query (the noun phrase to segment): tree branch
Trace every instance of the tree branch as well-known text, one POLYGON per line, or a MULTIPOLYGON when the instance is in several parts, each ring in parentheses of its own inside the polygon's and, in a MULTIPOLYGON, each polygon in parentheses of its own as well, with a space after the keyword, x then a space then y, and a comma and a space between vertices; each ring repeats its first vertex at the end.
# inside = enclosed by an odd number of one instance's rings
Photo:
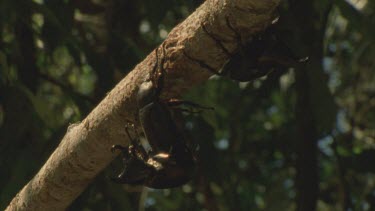
MULTIPOLYGON (((155 51, 133 69, 81 123, 74 124, 70 126, 60 144, 37 174, 16 196, 5 210, 64 210, 86 187, 94 178, 105 167, 114 159, 115 155, 110 152, 110 147, 114 144, 128 145, 128 141, 123 128, 127 121, 136 121, 137 107, 135 97, 139 85, 147 79, 156 61, 155 51)), ((166 71, 166 81, 162 97, 177 97, 190 88, 206 80, 212 73, 195 61, 188 57, 194 58, 218 71, 229 58, 228 54, 221 49, 218 42, 230 53, 236 52, 240 44, 236 36, 240 36, 240 40, 249 40, 253 35, 262 31, 272 22, 273 13, 280 0, 208 0, 191 15, 185 21, 174 28, 162 45, 163 49, 159 46, 157 50, 165 50, 163 67, 166 71), (210 31, 209 35, 204 31, 210 31), (205 29, 201 28, 204 23, 205 29), (230 25, 226 24, 228 19, 230 25)))

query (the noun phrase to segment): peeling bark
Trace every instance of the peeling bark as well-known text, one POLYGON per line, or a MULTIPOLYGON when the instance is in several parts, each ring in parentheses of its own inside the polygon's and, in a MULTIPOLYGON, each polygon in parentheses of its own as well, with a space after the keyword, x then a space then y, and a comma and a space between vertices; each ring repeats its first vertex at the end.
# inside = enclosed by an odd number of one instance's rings
POLYGON ((114 144, 128 145, 128 140, 123 126, 129 121, 135 122, 137 109, 135 98, 138 86, 149 78, 149 74, 155 65, 163 60, 163 67, 166 71, 166 81, 162 96, 166 98, 179 96, 191 87, 203 82, 212 74, 212 70, 217 71, 221 68, 242 43, 250 39, 253 35, 262 31, 272 22, 274 11, 280 0, 208 0, 183 22, 174 28, 162 45, 157 48, 158 52, 164 52, 157 62, 155 51, 150 54, 127 75, 83 121, 70 126, 60 144, 37 174, 14 198, 6 210, 63 210, 80 194, 99 172, 109 164, 117 155, 110 153, 110 147, 114 144))

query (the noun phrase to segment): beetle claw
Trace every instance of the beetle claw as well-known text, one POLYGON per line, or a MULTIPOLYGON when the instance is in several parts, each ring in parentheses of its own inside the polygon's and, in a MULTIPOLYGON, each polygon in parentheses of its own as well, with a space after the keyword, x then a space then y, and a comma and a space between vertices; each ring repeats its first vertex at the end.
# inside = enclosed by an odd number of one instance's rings
POLYGON ((127 148, 120 145, 112 145, 111 150, 112 154, 113 153, 117 150, 121 151, 122 152, 126 151, 127 149, 127 148))

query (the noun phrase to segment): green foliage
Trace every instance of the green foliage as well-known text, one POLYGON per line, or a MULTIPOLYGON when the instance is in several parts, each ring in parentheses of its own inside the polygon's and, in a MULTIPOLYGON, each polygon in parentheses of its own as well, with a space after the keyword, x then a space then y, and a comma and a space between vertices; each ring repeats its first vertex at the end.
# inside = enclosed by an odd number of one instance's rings
MULTIPOLYGON (((298 205, 300 191, 296 177, 300 168, 298 152, 306 141, 297 136, 302 124, 296 117, 300 95, 297 82, 310 85, 306 95, 312 112, 303 114, 311 119, 316 139, 319 177, 318 210, 375 210, 374 182, 375 140, 375 89, 373 29, 375 2, 371 0, 363 7, 350 1, 337 0, 332 4, 325 0, 305 1, 299 9, 307 9, 312 16, 298 18, 305 22, 306 27, 300 27, 298 20, 291 18, 292 13, 305 14, 295 10, 296 1, 288 0, 280 7, 281 21, 280 33, 283 40, 301 57, 307 55, 312 59, 303 67, 294 70, 278 69, 272 72, 266 77, 246 83, 238 83, 225 78, 215 77, 186 94, 185 98, 201 104, 214 107, 216 111, 206 111, 201 114, 186 116, 186 129, 189 135, 199 147, 198 155, 199 161, 198 170, 193 180, 180 188, 168 190, 145 190, 132 192, 133 188, 111 183, 109 179, 121 165, 119 159, 110 165, 69 208, 70 210, 294 210, 298 205), (304 70, 308 78, 304 81, 298 76, 304 70)), ((117 82, 122 78, 158 44, 165 38, 167 32, 184 19, 199 5, 202 1, 185 1, 63 0, 45 1, 1 0, 0 6, 0 209, 4 209, 17 192, 32 178, 56 147, 70 124, 82 120, 117 82)), ((236 68, 246 68, 245 64, 236 68)), ((247 59, 241 58, 239 64, 247 59)))

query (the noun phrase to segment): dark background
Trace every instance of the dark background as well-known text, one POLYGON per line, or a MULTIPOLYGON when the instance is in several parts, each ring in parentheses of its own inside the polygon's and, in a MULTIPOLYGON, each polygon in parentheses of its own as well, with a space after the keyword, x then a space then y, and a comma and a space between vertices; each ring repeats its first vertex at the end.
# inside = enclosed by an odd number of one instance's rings
MULTIPOLYGON (((311 57, 307 65, 294 69, 280 68, 263 78, 247 83, 238 83, 226 78, 214 77, 206 83, 190 91, 184 98, 215 107, 215 112, 207 111, 200 115, 186 115, 186 125, 190 135, 199 146, 199 169, 193 180, 183 187, 169 190, 154 190, 126 187, 111 183, 108 178, 116 174, 122 166, 119 160, 108 166, 71 206, 69 210, 260 210, 375 210, 375 47, 374 43, 375 5, 374 0, 303 0, 289 0, 282 3, 279 9, 281 17, 277 31, 280 37, 297 55, 311 57)), ((163 0, 91 0, 0 0, 0 209, 4 209, 17 192, 33 177, 56 147, 70 124, 82 120, 113 87, 120 80, 164 39, 169 31, 194 11, 201 1, 163 0)), ((231 68, 246 68, 246 54, 243 55, 231 68)))

